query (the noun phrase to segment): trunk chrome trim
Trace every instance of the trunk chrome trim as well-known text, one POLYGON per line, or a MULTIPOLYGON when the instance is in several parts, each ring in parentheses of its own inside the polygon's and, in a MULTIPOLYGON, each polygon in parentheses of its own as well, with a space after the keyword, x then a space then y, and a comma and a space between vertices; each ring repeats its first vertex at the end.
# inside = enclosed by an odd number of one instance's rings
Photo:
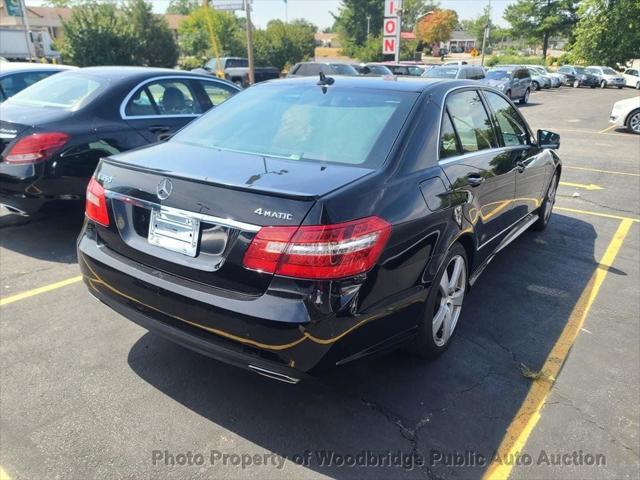
POLYGON ((179 209, 140 199, 109 190, 105 190, 105 194, 107 198, 118 200, 127 203, 147 208, 159 212, 161 208, 164 212, 191 217, 204 222, 237 229, 248 232, 258 232, 262 227, 258 225, 237 221, 229 218, 225 218, 179 209))

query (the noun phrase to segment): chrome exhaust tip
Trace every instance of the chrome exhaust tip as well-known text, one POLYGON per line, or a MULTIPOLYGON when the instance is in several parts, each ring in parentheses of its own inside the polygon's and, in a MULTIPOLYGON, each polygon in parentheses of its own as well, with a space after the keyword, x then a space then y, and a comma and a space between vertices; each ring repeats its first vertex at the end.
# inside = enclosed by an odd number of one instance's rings
POLYGON ((296 378, 280 373, 269 370, 264 368, 249 364, 248 367, 251 370, 263 376, 286 383, 293 384, 297 384, 301 379, 296 378))

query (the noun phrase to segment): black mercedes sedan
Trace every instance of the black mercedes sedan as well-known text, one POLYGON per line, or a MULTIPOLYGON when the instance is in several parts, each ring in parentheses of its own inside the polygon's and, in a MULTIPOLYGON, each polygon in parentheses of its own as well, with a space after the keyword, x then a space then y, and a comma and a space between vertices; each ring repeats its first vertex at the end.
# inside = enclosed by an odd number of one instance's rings
POLYGON ((290 384, 330 366, 341 365, 395 346, 410 344, 416 352, 426 357, 441 354, 450 343, 462 311, 466 292, 497 253, 529 228, 544 230, 550 219, 561 170, 558 135, 547 131, 533 133, 511 100, 498 91, 468 80, 323 77, 264 82, 240 93, 180 131, 165 143, 102 159, 87 189, 86 220, 78 240, 78 257, 85 283, 94 296, 132 321, 198 352, 290 384))
POLYGON ((0 203, 15 213, 28 216, 54 201, 83 200, 89 180, 100 158, 163 140, 203 113, 238 92, 240 88, 227 81, 206 76, 172 70, 136 67, 95 67, 63 72, 45 79, 18 93, 0 105, 0 203))

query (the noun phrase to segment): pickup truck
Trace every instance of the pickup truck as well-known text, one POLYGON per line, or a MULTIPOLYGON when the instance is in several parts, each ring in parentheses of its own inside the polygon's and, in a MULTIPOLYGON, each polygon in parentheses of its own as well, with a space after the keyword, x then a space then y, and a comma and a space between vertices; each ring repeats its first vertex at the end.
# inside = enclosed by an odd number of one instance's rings
MULTIPOLYGON (((218 59, 213 58, 206 62, 202 69, 197 70, 204 70, 208 73, 228 80, 243 88, 249 86, 249 76, 248 59, 239 57, 221 57, 218 64, 218 59)), ((274 67, 254 67, 254 75, 255 83, 267 80, 279 78, 280 74, 279 70, 274 67)))

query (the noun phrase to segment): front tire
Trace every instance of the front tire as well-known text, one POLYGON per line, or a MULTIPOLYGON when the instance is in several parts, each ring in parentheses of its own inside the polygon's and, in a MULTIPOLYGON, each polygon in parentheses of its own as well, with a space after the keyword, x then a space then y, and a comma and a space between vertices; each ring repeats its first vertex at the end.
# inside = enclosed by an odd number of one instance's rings
POLYGON ((637 82, 635 86, 636 91, 637 90, 640 90, 640 82, 637 82))
POLYGON ((538 82, 534 81, 531 84, 532 90, 535 91, 539 90, 540 86, 539 86, 538 82))
POLYGON ((460 243, 456 242, 450 248, 443 263, 444 267, 435 278, 426 301, 425 309, 418 333, 413 345, 413 351, 419 355, 428 358, 436 357, 445 351, 449 345, 460 316, 467 287, 468 269, 468 264, 466 251, 460 243))
POLYGON ((538 210, 539 219, 531 226, 531 230, 542 231, 546 229, 549 223, 554 204, 555 204, 557 189, 559 182, 559 174, 555 173, 553 178, 550 184, 542 204, 538 210))
POLYGON ((530 95, 530 91, 528 88, 525 92, 524 96, 519 100, 519 104, 524 105, 525 105, 528 103, 530 95))
POLYGON ((626 128, 632 133, 640 134, 640 109, 636 109, 630 113, 625 123, 626 128))
POLYGON ((573 84, 573 88, 579 88, 580 86, 580 81, 576 79, 577 80, 574 80, 573 84))
POLYGON ((600 83, 600 88, 605 89, 607 86, 607 82, 604 80, 603 79, 600 83))

